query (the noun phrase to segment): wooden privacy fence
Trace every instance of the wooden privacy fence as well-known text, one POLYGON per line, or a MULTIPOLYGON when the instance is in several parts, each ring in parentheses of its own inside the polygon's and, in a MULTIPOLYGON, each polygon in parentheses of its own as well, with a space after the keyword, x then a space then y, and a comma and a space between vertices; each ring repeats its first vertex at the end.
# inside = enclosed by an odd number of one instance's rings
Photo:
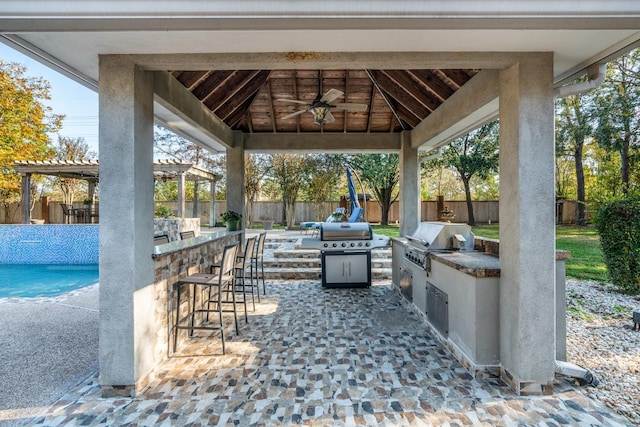
MULTIPOLYGON (((41 201, 36 202, 32 212, 32 220, 42 219, 47 223, 59 224, 63 223, 63 215, 60 201, 50 201, 46 198, 41 201)), ((262 201, 254 203, 253 219, 255 223, 261 223, 265 221, 272 221, 276 223, 283 223, 284 213, 282 202, 262 201)), ((303 221, 315 221, 319 218, 323 220, 338 206, 340 202, 326 202, 322 204, 320 215, 316 216, 316 209, 314 204, 310 202, 297 202, 296 207, 296 223, 303 221)), ((473 201, 476 223, 494 223, 499 221, 499 201, 473 201)), ((556 224, 572 224, 576 222, 577 205, 575 201, 560 200, 556 205, 556 224)), ((445 201, 444 206, 454 214, 453 222, 468 222, 466 201, 445 201)), ((11 224, 20 224, 20 209, 18 203, 9 206, 8 215, 5 214, 5 208, 0 205, 0 222, 11 224)), ((421 210, 421 221, 434 221, 438 220, 437 201, 422 201, 421 210)), ((368 222, 377 223, 381 222, 381 209, 376 201, 367 201, 364 217, 368 222)), ((199 201, 198 206, 198 216, 203 224, 209 224, 209 201, 199 201)), ((390 210, 388 219, 390 224, 399 223, 399 203, 395 201, 390 210)), ((216 201, 215 205, 216 219, 218 220, 221 213, 226 211, 226 201, 216 201)), ((171 209, 174 213, 177 212, 177 202, 165 201, 156 201, 156 205, 164 205, 171 209)), ((186 202, 185 217, 192 217, 193 203, 186 202)), ((76 202, 73 206, 82 207, 82 202, 76 202)), ((591 214, 587 211, 587 220, 591 220, 591 214)))

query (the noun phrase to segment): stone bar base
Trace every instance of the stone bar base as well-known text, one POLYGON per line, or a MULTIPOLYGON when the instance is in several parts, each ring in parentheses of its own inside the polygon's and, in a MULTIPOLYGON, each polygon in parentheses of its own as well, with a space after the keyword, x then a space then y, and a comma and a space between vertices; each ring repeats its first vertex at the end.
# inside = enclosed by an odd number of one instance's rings
MULTIPOLYGON (((154 329, 149 332, 153 334, 153 345, 154 359, 158 364, 167 359, 170 352, 170 339, 173 326, 176 295, 174 284, 179 280, 193 273, 206 271, 212 264, 219 261, 225 245, 243 240, 244 232, 220 232, 204 234, 193 239, 173 241, 169 243, 155 246, 152 256, 154 264, 155 279, 149 290, 153 292, 153 306, 148 309, 153 312, 154 329)), ((147 387, 149 383, 155 379, 155 373, 153 369, 135 384, 119 385, 101 385, 101 393, 103 397, 133 397, 147 387)))

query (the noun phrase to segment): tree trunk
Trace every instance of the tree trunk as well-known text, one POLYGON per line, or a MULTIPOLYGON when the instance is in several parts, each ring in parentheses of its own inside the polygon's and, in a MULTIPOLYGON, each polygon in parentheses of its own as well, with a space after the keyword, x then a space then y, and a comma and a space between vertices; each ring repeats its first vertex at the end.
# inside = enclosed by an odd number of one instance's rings
POLYGON ((583 141, 577 141, 576 139, 575 144, 574 156, 576 173, 577 195, 577 225, 583 226, 586 225, 585 204, 586 200, 585 189, 585 183, 583 163, 583 141))
POLYGON ((627 133, 624 139, 623 145, 621 149, 621 168, 622 190, 625 195, 629 194, 628 193, 629 187, 629 171, 630 167, 629 160, 629 137, 627 133))
POLYGON ((381 225, 386 226, 388 225, 388 219, 390 208, 389 204, 385 203, 380 203, 381 209, 381 225))
POLYGON ((469 179, 463 177, 462 180, 464 185, 466 202, 468 214, 468 224, 471 226, 475 226, 475 220, 472 201, 471 199, 469 179))

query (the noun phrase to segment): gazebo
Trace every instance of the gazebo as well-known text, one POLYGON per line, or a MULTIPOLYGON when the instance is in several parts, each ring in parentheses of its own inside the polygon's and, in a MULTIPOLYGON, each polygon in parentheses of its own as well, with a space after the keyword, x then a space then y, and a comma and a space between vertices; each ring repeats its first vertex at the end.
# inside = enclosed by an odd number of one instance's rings
MULTIPOLYGON (((28 161, 23 160, 14 162, 14 169, 22 175, 21 223, 29 224, 31 220, 30 203, 30 197, 31 175, 36 174, 86 180, 88 184, 88 198, 93 199, 95 187, 99 182, 99 160, 71 161, 61 160, 28 161)), ((221 177, 201 167, 188 162, 182 162, 174 160, 158 160, 153 162, 153 171, 154 181, 178 181, 178 201, 177 216, 182 217, 185 213, 185 181, 209 181, 211 194, 215 194, 215 186, 221 177)), ((214 209, 216 200, 211 196, 210 201, 210 224, 214 224, 215 214, 214 209)))
POLYGON ((227 209, 244 212, 245 152, 393 152, 400 157, 400 233, 413 234, 420 221, 419 153, 429 153, 491 119, 500 118, 500 287, 499 298, 500 376, 519 394, 550 394, 555 368, 555 189, 554 98, 594 88, 603 78, 604 64, 640 45, 640 2, 628 0, 594 1, 475 1, 471 0, 397 1, 186 1, 70 2, 25 0, 2 3, 0 40, 93 89, 99 93, 101 212, 100 241, 100 383, 104 394, 135 395, 152 377, 166 347, 151 332, 163 329, 149 313, 161 311, 152 287, 154 279, 152 230, 153 192, 153 125, 158 121, 212 152, 227 153, 227 209), (366 104, 366 111, 332 108, 333 104, 366 104), (343 94, 326 103, 317 102, 333 89, 343 94))

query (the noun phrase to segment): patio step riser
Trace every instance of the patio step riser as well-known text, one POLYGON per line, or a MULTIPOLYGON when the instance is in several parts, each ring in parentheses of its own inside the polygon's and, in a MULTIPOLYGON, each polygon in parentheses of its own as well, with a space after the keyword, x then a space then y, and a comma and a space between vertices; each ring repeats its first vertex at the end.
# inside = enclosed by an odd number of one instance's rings
MULTIPOLYGON (((266 280, 321 280, 321 273, 320 269, 307 269, 303 268, 285 269, 277 268, 279 269, 269 269, 265 267, 265 276, 266 280)), ((372 268, 372 279, 378 280, 391 279, 391 269, 386 269, 372 268)))
MULTIPOLYGON (((291 249, 278 250, 276 249, 273 253, 273 258, 286 258, 290 259, 297 258, 320 258, 320 251, 316 250, 309 250, 299 249, 295 250, 291 249)), ((372 250, 371 255, 372 259, 391 259, 391 251, 383 250, 372 250)))
MULTIPOLYGON (((321 280, 321 263, 319 250, 305 249, 299 249, 300 236, 291 238, 278 238, 272 239, 268 238, 265 242, 265 255, 264 260, 265 276, 267 280, 321 280)), ((371 250, 372 262, 372 280, 391 279, 391 248, 371 250)))
MULTIPOLYGON (((283 259, 265 260, 264 263, 265 268, 275 269, 276 268, 285 268, 283 269, 292 268, 321 268, 321 260, 316 258, 317 259, 283 259)), ((392 268, 392 259, 372 259, 372 268, 392 268)))

